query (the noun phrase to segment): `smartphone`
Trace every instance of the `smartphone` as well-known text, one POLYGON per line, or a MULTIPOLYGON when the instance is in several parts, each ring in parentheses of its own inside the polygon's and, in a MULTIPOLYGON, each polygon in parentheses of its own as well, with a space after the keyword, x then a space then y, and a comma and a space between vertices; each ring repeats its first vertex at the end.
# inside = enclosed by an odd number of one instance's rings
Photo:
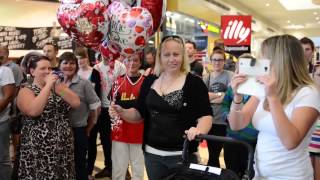
POLYGON ((244 74, 248 77, 247 81, 241 84, 238 89, 237 92, 241 94, 245 94, 254 96, 263 97, 265 96, 265 92, 264 85, 256 81, 256 76, 266 75, 270 73, 270 60, 266 59, 258 59, 244 58, 240 58, 239 61, 239 72, 240 74, 244 74))
POLYGON ((63 72, 58 70, 59 71, 53 71, 53 74, 57 75, 61 82, 62 80, 63 82, 64 77, 64 73, 63 72))

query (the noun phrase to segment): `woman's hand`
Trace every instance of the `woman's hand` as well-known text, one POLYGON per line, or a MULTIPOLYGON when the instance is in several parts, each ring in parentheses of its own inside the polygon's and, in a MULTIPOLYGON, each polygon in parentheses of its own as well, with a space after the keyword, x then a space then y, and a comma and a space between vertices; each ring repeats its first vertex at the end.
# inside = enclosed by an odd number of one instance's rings
POLYGON ((120 106, 113 103, 110 105, 108 112, 109 111, 110 118, 113 118, 120 117, 120 115, 123 111, 123 108, 120 106))
POLYGON ((46 84, 50 86, 51 86, 58 80, 58 76, 52 72, 51 73, 47 75, 44 79, 46 84))
POLYGON ((269 75, 258 76, 256 80, 265 86, 265 91, 267 99, 268 98, 273 98, 277 97, 277 93, 276 89, 277 91, 276 84, 276 79, 273 73, 272 73, 269 75))
POLYGON ((197 135, 201 134, 201 132, 198 128, 194 127, 189 128, 191 129, 185 131, 185 135, 186 134, 189 141, 194 140, 197 135))
POLYGON ((231 80, 231 86, 233 91, 234 99, 242 99, 242 96, 238 93, 237 92, 238 89, 240 84, 244 83, 247 79, 246 75, 242 74, 240 74, 236 73, 236 75, 235 73, 231 80))
POLYGON ((55 92, 57 93, 61 93, 62 92, 67 88, 69 87, 64 83, 57 83, 55 86, 55 92))

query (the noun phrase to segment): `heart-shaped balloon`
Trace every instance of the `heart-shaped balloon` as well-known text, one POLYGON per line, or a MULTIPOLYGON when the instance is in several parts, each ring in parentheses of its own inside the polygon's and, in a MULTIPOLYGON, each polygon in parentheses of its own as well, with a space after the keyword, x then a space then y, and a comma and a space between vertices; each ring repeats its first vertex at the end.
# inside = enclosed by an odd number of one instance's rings
POLYGON ((131 7, 136 5, 136 0, 111 0, 111 2, 118 1, 120 1, 130 6, 131 6, 131 7))
POLYGON ((140 7, 132 7, 125 5, 117 1, 115 1, 109 5, 108 10, 108 14, 110 22, 110 25, 108 37, 109 41, 113 43, 118 44, 121 49, 120 54, 126 57, 133 55, 135 53, 142 51, 150 37, 153 33, 153 24, 152 17, 148 10, 144 8, 140 7))
POLYGON ((61 0, 61 3, 64 4, 73 4, 80 3, 83 1, 81 0, 61 0))
MULTIPOLYGON (((57 13, 58 21, 65 32, 70 36, 77 42, 80 44, 90 48, 94 47, 98 47, 101 43, 107 36, 108 28, 108 24, 107 7, 108 5, 106 0, 82 0, 81 3, 69 3, 61 4, 59 8, 57 13)), ((71 2, 79 2, 79 0, 68 0, 71 2)))
POLYGON ((153 20, 153 28, 155 33, 161 25, 165 16, 166 10, 167 0, 138 0, 138 4, 139 6, 141 2, 141 7, 145 8, 152 14, 153 20))
POLYGON ((120 47, 118 45, 107 40, 105 40, 99 47, 98 51, 100 52, 104 59, 108 60, 109 61, 113 61, 119 58, 120 56, 120 47))

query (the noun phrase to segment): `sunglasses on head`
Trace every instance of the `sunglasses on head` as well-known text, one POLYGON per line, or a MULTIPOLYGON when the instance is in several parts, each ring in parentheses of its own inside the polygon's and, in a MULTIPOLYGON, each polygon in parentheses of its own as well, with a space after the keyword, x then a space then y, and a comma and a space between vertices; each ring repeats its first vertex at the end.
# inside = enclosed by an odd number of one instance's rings
POLYGON ((161 43, 162 43, 167 40, 171 40, 171 39, 179 41, 181 43, 183 43, 183 39, 179 36, 175 35, 170 35, 163 37, 161 41, 161 43))

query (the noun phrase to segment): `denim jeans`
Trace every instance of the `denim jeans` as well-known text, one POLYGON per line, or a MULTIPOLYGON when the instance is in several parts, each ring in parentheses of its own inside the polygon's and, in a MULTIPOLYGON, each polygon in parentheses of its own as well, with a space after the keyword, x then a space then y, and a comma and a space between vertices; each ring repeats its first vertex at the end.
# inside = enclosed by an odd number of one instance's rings
MULTIPOLYGON (((182 162, 182 157, 181 155, 175 156, 162 156, 156 155, 146 152, 144 153, 145 161, 145 165, 147 173, 149 180, 160 180, 169 175, 170 171, 170 169, 177 167, 179 162, 182 162)), ((192 154, 189 154, 189 162, 192 163, 197 163, 197 159, 196 155, 192 154)))
POLYGON ((10 180, 11 178, 11 174, 12 170, 11 165, 9 151, 10 142, 9 141, 9 133, 10 135, 9 122, 7 121, 3 122, 0 122, 0 179, 3 180, 10 180))

